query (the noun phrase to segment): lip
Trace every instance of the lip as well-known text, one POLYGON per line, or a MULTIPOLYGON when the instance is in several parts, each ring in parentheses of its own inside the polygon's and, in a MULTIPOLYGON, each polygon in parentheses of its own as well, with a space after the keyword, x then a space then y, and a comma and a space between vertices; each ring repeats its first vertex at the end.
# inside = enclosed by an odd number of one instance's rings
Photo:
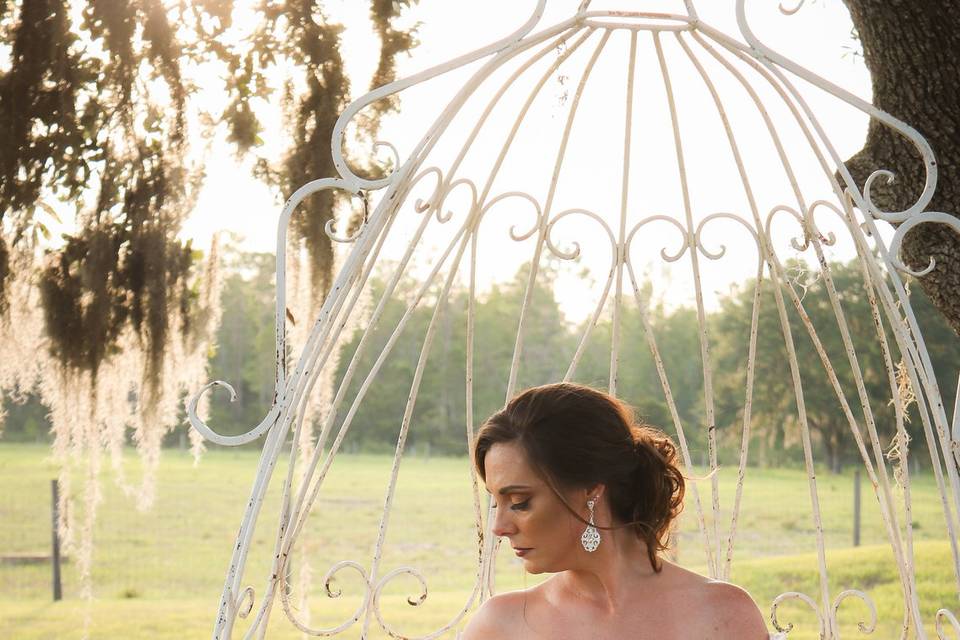
POLYGON ((515 552, 518 557, 523 557, 529 553, 533 549, 531 548, 525 548, 513 547, 513 548, 515 552))

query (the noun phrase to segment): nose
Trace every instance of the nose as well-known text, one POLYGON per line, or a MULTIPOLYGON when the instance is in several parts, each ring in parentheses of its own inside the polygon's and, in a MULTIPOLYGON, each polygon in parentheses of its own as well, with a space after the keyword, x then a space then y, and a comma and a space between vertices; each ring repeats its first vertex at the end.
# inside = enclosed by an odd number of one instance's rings
POLYGON ((503 506, 494 509, 494 520, 492 530, 493 534, 499 537, 503 537, 511 535, 516 532, 516 526, 513 520, 509 509, 503 506))

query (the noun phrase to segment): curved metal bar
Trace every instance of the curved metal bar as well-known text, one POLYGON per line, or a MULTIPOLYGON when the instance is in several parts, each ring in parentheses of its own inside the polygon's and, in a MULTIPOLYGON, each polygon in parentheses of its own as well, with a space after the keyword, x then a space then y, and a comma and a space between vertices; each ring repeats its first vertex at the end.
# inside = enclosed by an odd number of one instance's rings
POLYGON ((441 223, 446 223, 450 221, 454 215, 452 210, 448 210, 445 215, 440 212, 448 197, 456 188, 462 184, 468 186, 471 193, 471 203, 468 212, 468 217, 478 207, 478 190, 476 184, 471 180, 467 178, 460 178, 450 183, 444 188, 442 197, 434 207, 436 214, 436 219, 441 223))
POLYGON ((255 593, 253 587, 249 586, 242 591, 235 604, 238 617, 242 618, 246 618, 252 610, 255 597, 255 593), (246 599, 246 605, 243 604, 246 599))
POLYGON ((518 235, 516 231, 516 225, 512 225, 509 232, 510 237, 515 241, 522 241, 531 237, 539 228, 543 213, 542 207, 536 199, 531 195, 525 192, 517 191, 510 191, 499 195, 487 202, 480 210, 476 219, 473 223, 475 227, 479 226, 480 222, 487 212, 500 201, 513 197, 518 197, 532 204, 535 210, 535 224, 527 231, 518 235))
POLYGON ((779 7, 778 6, 780 12, 785 15, 792 15, 798 12, 805 4, 806 0, 797 0, 796 6, 791 7, 786 7, 783 2, 780 2, 779 7))
POLYGON ((723 212, 717 212, 704 217, 697 226, 694 235, 694 244, 707 259, 716 260, 722 259, 726 252, 726 245, 721 244, 720 249, 716 252, 712 252, 707 249, 702 242, 701 238, 702 230, 709 221, 716 219, 728 219, 738 223, 748 231, 756 244, 758 249, 758 259, 762 264, 762 257, 760 251, 760 240, 758 234, 748 222, 739 216, 731 213, 723 212))
MULTIPOLYGON (((405 447, 423 376, 437 330, 438 320, 449 301, 449 294, 456 277, 460 263, 465 251, 469 234, 460 232, 453 242, 460 242, 429 322, 420 351, 400 425, 389 481, 387 487, 369 574, 372 580, 376 579, 388 528, 401 460, 405 447)), ((368 608, 362 626, 361 637, 366 637, 372 613, 368 608)), ((460 230, 465 231, 469 221, 460 230)))
POLYGON ((358 197, 362 200, 365 210, 365 216, 358 227, 352 235, 339 236, 334 229, 336 221, 333 217, 325 223, 324 230, 326 235, 334 242, 345 244, 353 243, 358 239, 363 231, 365 223, 367 223, 366 210, 368 203, 366 192, 361 191, 359 194, 351 194, 351 197, 358 197))
POLYGON ((954 613, 947 609, 941 607, 936 614, 936 630, 939 640, 947 640, 943 625, 945 620, 949 623, 957 638, 960 638, 960 623, 954 613))
POLYGON ((413 607, 418 607, 426 601, 428 594, 428 589, 425 577, 413 567, 405 566, 396 569, 386 574, 381 578, 373 592, 373 600, 372 605, 375 617, 383 630, 391 637, 406 640, 432 640, 445 634, 456 625, 463 620, 479 594, 480 584, 476 582, 468 600, 461 610, 440 628, 422 636, 410 636, 399 631, 385 620, 380 609, 380 597, 383 589, 390 581, 402 575, 408 575, 414 577, 420 584, 420 594, 416 597, 407 597, 407 603, 413 607))
POLYGON ((805 219, 799 212, 788 205, 777 205, 767 214, 765 226, 763 231, 767 241, 772 246, 773 242, 772 237, 772 219, 778 213, 788 213, 799 223, 804 232, 804 236, 802 240, 796 237, 791 238, 790 244, 797 252, 805 252, 810 246, 809 230, 805 219))
MULTIPOLYGON (((719 542, 720 502, 719 465, 716 426, 716 414, 711 357, 710 339, 706 317, 698 252, 692 249, 689 255, 693 281, 694 298, 697 316, 699 349, 702 368, 704 415, 707 438, 708 459, 711 471, 712 523, 713 543, 718 550, 719 542)), ((669 69, 665 59, 660 32, 653 32, 653 40, 668 108, 673 136, 674 155, 677 165, 686 232, 688 236, 687 242, 692 245, 694 229, 692 208, 681 125, 669 69)), ((715 561, 709 572, 712 578, 719 578, 719 566, 715 561)))
MULTIPOLYGON (((351 299, 338 320, 338 329, 325 346, 318 343, 314 349, 308 344, 305 350, 317 364, 306 376, 308 380, 303 394, 298 396, 306 401, 311 395, 320 373, 331 352, 339 343, 339 336, 352 312, 376 261, 371 258, 363 267, 363 272, 351 295, 351 299)), ((300 513, 299 505, 293 508, 290 501, 290 494, 296 462, 297 447, 293 445, 290 449, 287 475, 283 485, 279 529, 275 545, 272 576, 284 575, 280 567, 286 563, 290 549, 285 547, 290 532, 290 525, 300 513)), ((324 449, 335 414, 331 412, 326 419, 316 440, 310 462, 300 473, 302 486, 308 486, 320 456, 324 449)), ((272 579, 268 583, 265 598, 256 622, 252 625, 251 630, 257 629, 262 617, 264 629, 270 616, 269 612, 277 581, 272 579)), ((379 254, 396 217, 389 216, 372 252, 374 257, 379 254)), ((304 414, 302 410, 298 412, 296 429, 291 441, 298 442, 304 414)), ((406 193, 410 192, 415 183, 428 174, 426 170, 407 186, 406 193)), ((366 340, 361 340, 354 358, 361 354, 366 340)), ((419 236, 419 232, 411 239, 411 246, 416 246, 419 236)), ((337 406, 342 396, 338 394, 331 406, 337 406)), ((426 225, 427 219, 420 224, 420 233, 426 225)), ((397 273, 404 271, 402 262, 397 273)))
POLYGON ((875 604, 869 596, 863 591, 852 589, 848 589, 843 591, 836 596, 831 609, 831 622, 839 635, 839 626, 837 618, 838 610, 843 601, 850 597, 858 598, 866 604, 870 612, 870 622, 865 624, 862 620, 858 622, 858 628, 862 634, 871 634, 875 630, 878 618, 875 604))
MULTIPOLYGON (((344 180, 334 179, 313 180, 299 189, 287 200, 278 222, 276 264, 276 298, 275 337, 276 375, 274 404, 261 422, 245 433, 234 436, 226 436, 219 434, 209 427, 198 415, 198 405, 203 394, 214 387, 221 386, 229 390, 232 402, 236 400, 236 392, 230 384, 222 381, 214 381, 204 386, 192 397, 187 406, 187 414, 190 424, 208 440, 226 446, 236 446, 248 443, 258 438, 270 429, 277 421, 283 409, 286 378, 285 374, 286 364, 285 344, 286 340, 285 324, 286 304, 285 279, 286 237, 291 215, 303 200, 314 193, 329 189, 342 189, 355 196, 359 195, 359 189, 351 188, 344 180)), ((364 230, 363 226, 357 236, 364 230)))
POLYGON ((414 203, 414 208, 416 212, 423 213, 431 209, 438 202, 444 179, 441 169, 435 166, 431 166, 424 170, 413 179, 410 186, 407 190, 408 194, 410 189, 424 177, 429 174, 435 174, 437 179, 434 190, 426 201, 418 197, 414 203))
MULTIPOLYGON (((361 238, 357 247, 348 259, 325 301, 304 352, 290 380, 286 379, 285 348, 285 276, 286 234, 291 214, 305 197, 322 189, 339 188, 355 193, 343 180, 330 178, 310 182, 299 189, 289 198, 280 217, 277 233, 277 281, 276 304, 277 404, 282 407, 274 429, 268 429, 258 468, 258 473, 253 485, 228 568, 214 629, 214 640, 221 640, 231 635, 236 613, 231 594, 238 590, 250 548, 253 532, 276 461, 290 422, 291 414, 283 415, 295 402, 299 384, 309 366, 305 361, 306 354, 312 351, 312 345, 320 340, 321 332, 330 329, 331 313, 341 305, 344 297, 337 294, 348 289, 356 276, 353 272, 355 264, 362 261, 368 249, 370 235, 361 238)), ((269 604, 265 597, 263 611, 269 604)))
POLYGON ((226 388, 230 394, 230 402, 235 402, 237 398, 235 390, 228 382, 216 380, 206 384, 192 397, 187 406, 188 419, 192 427, 196 430, 207 440, 223 446, 236 446, 245 444, 257 439, 275 423, 282 407, 276 402, 262 421, 257 425, 244 434, 229 436, 220 434, 212 430, 198 415, 198 405, 201 398, 207 391, 216 387, 226 388))
POLYGON ((890 243, 889 249, 892 264, 899 270, 915 277, 921 277, 931 272, 935 266, 935 259, 931 256, 927 267, 918 271, 913 271, 903 263, 899 256, 899 252, 905 235, 915 226, 926 223, 936 223, 948 226, 960 234, 960 221, 955 216, 941 212, 926 212, 902 223, 897 229, 890 243))
POLYGON ((586 209, 578 208, 571 208, 563 211, 557 214, 548 222, 544 239, 545 243, 550 251, 559 258, 565 260, 574 260, 580 255, 581 249, 579 242, 573 241, 574 248, 571 252, 566 252, 556 247, 551 238, 552 231, 557 223, 562 219, 569 216, 578 214, 583 215, 598 222, 607 234, 611 244, 612 252, 612 264, 616 265, 617 249, 617 243, 613 231, 607 223, 597 214, 586 209))
POLYGON ((832 246, 836 244, 837 239, 835 233, 829 232, 825 235, 820 231, 815 221, 815 212, 818 207, 825 207, 837 214, 842 220, 849 231, 853 234, 854 232, 852 228, 845 212, 840 209, 835 203, 823 199, 814 201, 810 204, 807 210, 807 223, 811 234, 817 237, 821 245, 826 246, 832 246))
MULTIPOLYGON (((273 575, 282 575, 281 566, 289 555, 306 520, 306 516, 317 495, 335 454, 339 449, 345 432, 343 428, 331 447, 324 466, 318 474, 318 480, 311 482, 325 447, 325 443, 331 429, 335 414, 331 413, 323 425, 313 455, 303 476, 304 480, 290 514, 293 526, 285 520, 281 523, 281 535, 278 539, 273 575), (308 500, 305 496, 308 491, 313 491, 308 500)), ((406 265, 428 222, 426 217, 419 226, 408 246, 407 253, 401 261, 370 320, 371 325, 375 325, 385 305, 403 272, 406 265)), ((339 405, 354 373, 358 359, 363 352, 370 334, 365 333, 353 356, 342 383, 333 402, 334 405, 339 405)), ((361 280, 366 281, 375 262, 371 259, 366 266, 361 280)), ((378 254, 386 236, 391 219, 374 252, 374 257, 378 254)), ((285 493, 290 485, 293 463, 291 459, 285 493)), ((318 368, 311 375, 310 386, 316 379, 318 368)), ((260 615, 262 616, 266 607, 266 602, 260 615)), ((356 302, 356 293, 352 302, 356 302)))
POLYGON ((627 234, 624 246, 624 256, 630 256, 630 249, 635 233, 643 226, 654 221, 662 221, 670 223, 679 230, 683 238, 683 243, 679 249, 674 254, 668 254, 666 247, 663 247, 660 252, 662 259, 667 262, 674 262, 680 259, 684 254, 688 248, 692 246, 692 238, 690 238, 685 227, 674 218, 663 214, 656 214, 644 218, 635 224, 627 234))
MULTIPOLYGON (((548 68, 541 76, 527 97, 516 118, 489 174, 481 196, 481 201, 485 200, 516 137, 517 133, 533 102, 547 81, 574 52, 595 33, 596 28, 587 28, 548 68)), ((543 242, 539 238, 536 242, 519 315, 518 327, 505 395, 508 400, 515 393, 520 357, 522 352, 524 335, 523 329, 538 271, 543 242)), ((551 209, 556 186, 565 155, 566 143, 579 100, 580 88, 571 105, 562 140, 556 156, 550 184, 543 209, 546 213, 542 216, 538 232, 541 238, 544 231, 543 222, 551 209)), ((605 32, 593 56, 598 54, 609 38, 609 32, 605 32)))
MULTIPOLYGON (((575 33, 576 29, 570 29, 561 32, 559 36, 532 56, 517 68, 503 84, 489 101, 483 112, 478 119, 448 171, 448 181, 458 170, 493 110, 506 92, 516 81, 519 77, 547 55, 566 43, 569 38, 575 33)), ((475 193, 474 199, 475 203, 478 199, 475 193)), ((473 191, 477 191, 475 185, 473 191)))
MULTIPOLYGON (((410 308, 401 321, 401 325, 391 338, 390 342, 384 350, 364 384, 354 404, 346 418, 338 436, 331 448, 326 460, 323 470, 319 474, 319 479, 312 485, 312 494, 310 498, 309 503, 313 502, 331 462, 342 441, 356 408, 356 405, 365 392, 370 380, 376 373, 382 363, 383 359, 390 349, 391 344, 395 339, 397 334, 402 330, 402 326, 409 316, 410 308)), ((287 555, 294 544, 298 534, 305 521, 305 516, 302 515, 286 533, 286 536, 282 542, 282 550, 278 553, 280 557, 287 555)), ((432 275, 427 280, 418 294, 417 301, 423 296, 427 288, 452 248, 452 243, 443 256, 434 268, 432 275)), ((302 485, 297 503, 298 506, 293 510, 294 514, 306 514, 300 505, 304 504, 305 494, 310 488, 309 483, 302 485)), ((310 477, 319 459, 322 448, 318 447, 310 464, 310 469, 304 477, 310 477)), ((301 360, 309 360, 314 361, 317 357, 309 343, 301 360)), ((408 247, 406 259, 408 258, 428 219, 425 219, 421 224, 414 241, 408 247)), ((372 267, 374 261, 370 260, 367 264, 365 269, 364 280, 372 267)), ((313 380, 318 369, 319 368, 314 366, 308 377, 313 380)), ((466 225, 458 232, 457 238, 462 237, 466 225)), ((395 275, 393 285, 400 276, 401 269, 395 275)), ((389 294, 389 289, 381 301, 381 305, 389 294)), ((302 399, 303 395, 298 391, 298 397, 302 399)), ((324 427, 324 432, 326 432, 329 425, 324 427)), ((386 222, 392 221, 392 215, 386 222)), ((383 238, 382 233, 380 239, 381 245, 383 238)), ((415 301, 412 306, 417 306, 415 301)), ((351 368, 355 365, 352 361, 351 368)), ((454 244, 458 239, 454 239, 454 244)), ((301 384, 298 389, 303 386, 301 384)))
POLYGON ((607 233, 611 244, 611 259, 607 277, 600 297, 582 334, 563 380, 568 381, 572 379, 592 332, 598 321, 607 301, 616 273, 618 258, 621 258, 618 246, 612 230, 609 225, 593 212, 583 209, 569 209, 558 214, 549 222, 544 236, 544 240, 549 250, 561 259, 575 259, 580 253, 580 244, 575 241, 573 252, 568 253, 557 249, 551 238, 554 227, 558 221, 564 217, 578 213, 589 217, 600 223, 607 233))
POLYGON ((808 605, 811 610, 815 613, 818 621, 820 638, 825 638, 825 621, 821 612, 816 602, 811 598, 805 594, 792 591, 779 594, 773 601, 771 608, 770 619, 773 626, 777 631, 784 633, 789 633, 794 627, 793 622, 788 622, 786 626, 781 625, 777 615, 777 609, 785 600, 799 600, 808 605))
POLYGON ((466 65, 491 54, 499 52, 522 39, 536 26, 544 12, 546 0, 538 0, 531 15, 523 25, 505 37, 487 46, 403 79, 397 80, 377 89, 354 101, 344 109, 333 128, 331 148, 334 165, 340 175, 358 188, 374 190, 388 186, 396 175, 396 171, 381 179, 371 180, 363 178, 352 171, 343 154, 343 143, 345 130, 351 120, 364 108, 384 98, 397 93, 407 88, 466 65))
POLYGON ((888 186, 889 185, 895 182, 895 174, 891 171, 884 169, 879 169, 872 172, 867 178, 864 183, 863 193, 863 197, 868 203, 872 203, 872 191, 874 182, 882 177, 888 186))
MULTIPOLYGON (((315 501, 324 478, 359 407, 360 402, 386 359, 417 305, 426 293, 456 244, 463 236, 466 225, 465 223, 438 260, 404 313, 373 366, 361 386, 344 420, 339 433, 332 446, 317 480, 312 486, 305 484, 300 488, 294 513, 300 514, 287 536, 284 549, 289 552, 306 521, 310 505, 315 501)), ((402 274, 402 269, 398 269, 382 297, 374 314, 372 321, 376 320, 385 307, 386 303, 402 274)), ((359 357, 355 354, 345 376, 345 382, 338 393, 340 399, 355 370, 359 357)), ((309 475, 313 474, 314 469, 319 461, 320 451, 318 447, 311 464, 309 475)), ((412 254, 413 245, 410 245, 401 265, 405 264, 412 254)), ((417 234, 417 239, 422 232, 422 225, 417 234)))
POLYGON ((502 543, 503 538, 495 537, 490 547, 488 564, 490 569, 487 574, 487 580, 484 586, 491 597, 496 593, 495 588, 494 573, 492 569, 496 563, 496 558, 502 543))
POLYGON ((355 561, 341 561, 334 564, 324 575, 323 582, 328 598, 339 598, 342 594, 341 589, 333 590, 331 586, 336 574, 343 569, 349 568, 358 572, 366 586, 363 599, 351 618, 336 626, 325 628, 314 628, 301 621, 293 610, 289 601, 290 595, 287 589, 280 589, 281 600, 284 611, 290 621, 303 633, 316 636, 330 636, 338 634, 356 624, 362 616, 370 601, 371 595, 370 583, 364 567, 355 561))

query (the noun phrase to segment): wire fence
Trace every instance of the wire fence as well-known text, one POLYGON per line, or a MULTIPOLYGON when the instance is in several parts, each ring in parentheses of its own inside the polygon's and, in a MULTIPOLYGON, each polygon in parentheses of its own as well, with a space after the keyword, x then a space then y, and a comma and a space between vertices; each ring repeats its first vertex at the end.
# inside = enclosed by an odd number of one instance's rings
MULTIPOLYGON (((167 450, 162 456, 154 505, 145 510, 115 482, 115 473, 105 463, 100 484, 102 496, 93 533, 92 596, 97 600, 192 601, 201 617, 208 609, 213 614, 257 464, 258 451, 215 450, 196 466, 187 451, 167 450)), ((470 593, 476 541, 472 520, 467 459, 413 456, 404 463, 383 566, 415 565, 425 571, 442 617, 458 606, 460 593, 470 593)), ((0 443, 0 601, 47 603, 53 599, 51 480, 56 474, 46 446, 0 443)), ((763 603, 785 589, 816 580, 815 562, 801 560, 784 567, 758 564, 753 573, 737 574, 739 562, 814 552, 806 477, 800 470, 748 468, 733 573, 763 603)), ((338 604, 323 597, 322 574, 336 561, 347 559, 363 561, 376 536, 391 458, 381 455, 350 454, 338 457, 308 525, 310 532, 292 561, 294 589, 306 558, 314 571, 311 600, 318 610, 338 604)), ((828 549, 843 550, 854 545, 856 503, 854 472, 838 475, 823 473, 817 478, 828 549)), ((279 481, 286 473, 280 466, 268 493, 254 540, 245 583, 260 587, 268 574, 279 507, 279 481)), ((928 473, 921 472, 912 478, 914 537, 939 544, 945 541, 937 488, 928 473)), ((879 549, 888 544, 869 483, 864 483, 860 506, 860 543, 879 549)), ((686 566, 703 571, 703 548, 695 517, 687 516, 676 533, 678 560, 686 566)), ((62 547, 62 588, 65 601, 79 601, 83 592, 76 545, 62 547)), ((531 584, 514 559, 500 553, 498 585, 502 590, 531 584)), ((728 518, 734 470, 721 469, 722 516, 728 518)), ((850 584, 838 584, 838 588, 856 587, 865 580, 897 580, 892 567, 882 577, 875 566, 871 576, 852 575, 850 584)), ((74 476, 75 522, 83 521, 82 478, 74 476)), ((123 465, 128 481, 137 482, 139 463, 131 453, 123 465)), ((402 607, 416 586, 401 584, 395 596, 402 607)), ((358 586, 343 582, 344 601, 359 593, 358 586)), ((948 578, 935 577, 940 590, 949 589, 948 578)), ((708 482, 700 488, 709 494, 708 482)))
MULTIPOLYGON (((226 565, 243 501, 244 487, 221 486, 215 475, 221 464, 194 467, 187 455, 172 451, 161 463, 160 481, 154 504, 147 508, 115 482, 113 473, 106 464, 99 481, 102 498, 97 508, 93 534, 91 583, 95 598, 185 597, 214 595, 219 592, 222 569, 226 565)), ((57 475, 41 445, 0 445, 5 451, 0 460, 0 598, 20 600, 53 600, 53 501, 50 481, 57 475)), ((70 478, 75 494, 71 503, 73 525, 72 544, 69 535, 61 544, 61 580, 64 600, 80 597, 82 589, 79 556, 85 512, 82 478, 70 478)))

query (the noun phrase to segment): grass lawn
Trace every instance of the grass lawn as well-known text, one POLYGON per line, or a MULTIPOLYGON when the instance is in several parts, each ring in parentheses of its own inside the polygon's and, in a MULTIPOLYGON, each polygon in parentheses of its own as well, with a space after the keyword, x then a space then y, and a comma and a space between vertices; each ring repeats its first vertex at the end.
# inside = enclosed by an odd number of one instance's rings
MULTIPOLYGON (((91 638, 208 638, 234 538, 256 468, 258 453, 251 451, 211 450, 198 467, 185 452, 164 451, 156 504, 144 513, 115 484, 110 470, 104 471, 104 494, 97 523, 93 579, 95 599, 91 606, 79 600, 76 564, 70 558, 64 567, 64 602, 50 602, 50 563, 16 564, 0 561, 0 638, 81 638, 85 627, 91 638)), ((407 457, 402 466, 379 575, 405 565, 419 568, 427 579, 430 595, 420 608, 409 607, 405 598, 419 594, 416 580, 402 576, 386 588, 382 610, 387 620, 405 634, 423 633, 437 627, 461 609, 472 588, 476 559, 470 476, 466 459, 407 457)), ((391 457, 341 454, 334 463, 294 557, 294 585, 301 570, 313 573, 310 617, 316 625, 333 625, 349 618, 360 600, 359 580, 347 570, 337 575, 342 597, 331 601, 322 593, 322 576, 333 563, 347 558, 369 567, 390 471, 391 457)), ((800 471, 748 469, 733 565, 733 580, 748 589, 766 613, 773 598, 784 591, 801 591, 819 601, 817 561, 807 480, 800 471)), ((850 587, 867 591, 877 605, 881 621, 872 638, 895 638, 902 614, 899 582, 869 482, 863 481, 862 547, 852 549, 852 474, 833 476, 823 473, 817 477, 827 543, 831 597, 850 587)), ((0 443, 0 557, 50 553, 50 479, 55 474, 43 446, 0 443)), ((956 608, 958 592, 941 508, 933 478, 922 474, 912 480, 918 582, 925 619, 931 623, 938 607, 956 608)), ((281 464, 262 512, 245 580, 261 595, 272 553, 279 500, 279 483, 286 466, 281 464)), ((702 571, 706 561, 691 497, 682 524, 677 550, 680 563, 702 571)), ((797 624, 791 639, 817 637, 812 615, 799 604, 787 603, 780 608, 780 620, 797 624)), ((534 585, 535 578, 525 576, 516 560, 502 553, 498 561, 498 590, 534 585)), ((735 468, 721 470, 721 537, 726 534, 735 482, 735 468)), ((845 637, 857 637, 856 624, 867 609, 851 598, 839 610, 845 637)), ((271 638, 301 637, 284 615, 278 602, 271 620, 271 638)), ((125 463, 128 479, 136 480, 138 462, 131 456, 125 463)), ((705 506, 710 504, 709 481, 698 482, 705 506)), ((360 637, 355 629, 340 637, 360 637)))

